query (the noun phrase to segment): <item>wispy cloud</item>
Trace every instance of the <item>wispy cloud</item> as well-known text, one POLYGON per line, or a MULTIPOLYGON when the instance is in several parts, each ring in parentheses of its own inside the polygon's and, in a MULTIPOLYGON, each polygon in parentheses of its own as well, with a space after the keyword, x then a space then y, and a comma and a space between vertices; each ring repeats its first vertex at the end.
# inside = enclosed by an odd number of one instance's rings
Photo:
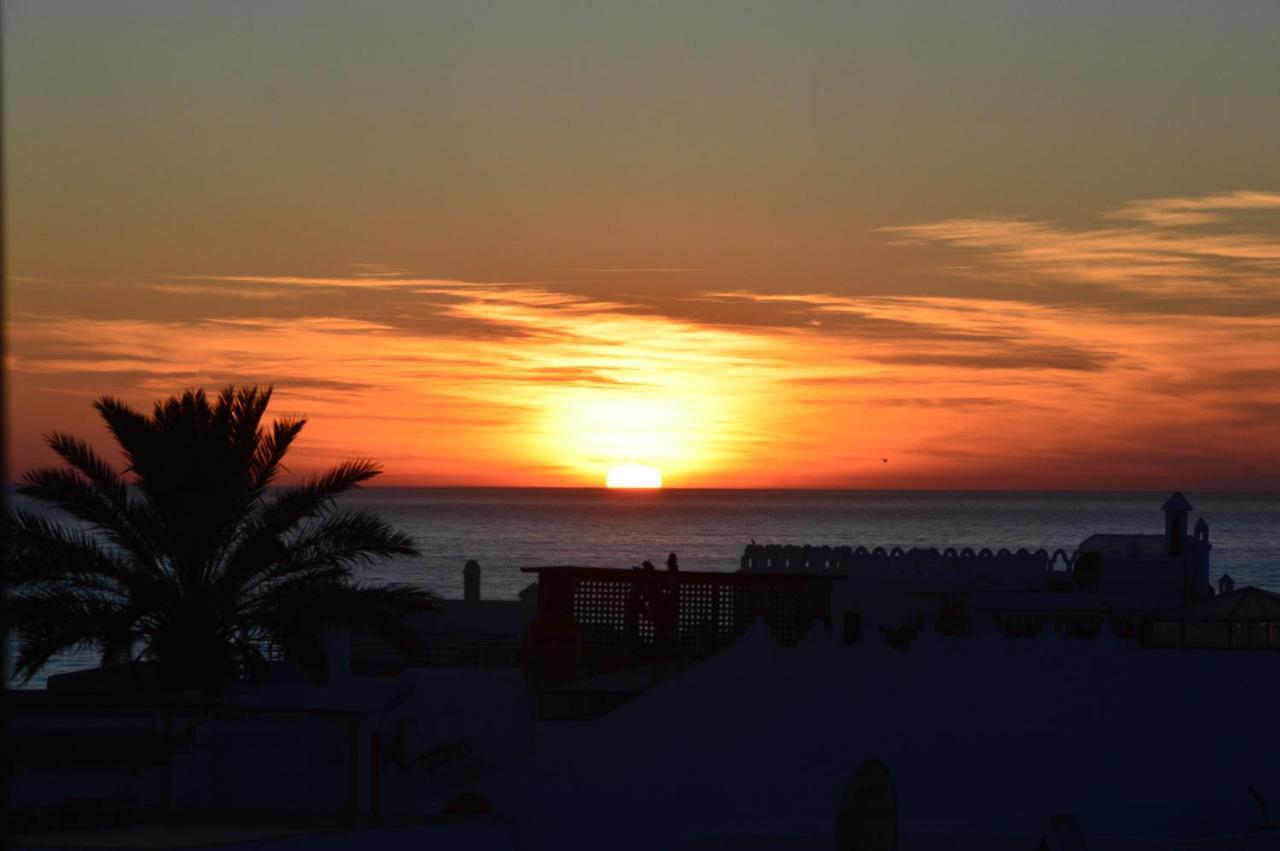
POLYGON ((264 300, 296 298, 299 293, 287 289, 274 289, 247 287, 240 287, 177 283, 154 283, 145 285, 146 289, 152 292, 177 295, 215 296, 221 298, 239 298, 253 300, 264 300))
POLYGON ((1163 198, 1133 201, 1110 213, 1108 217, 1144 222, 1160 226, 1186 226, 1218 223, 1228 221, 1230 212, 1280 209, 1280 193, 1263 191, 1239 190, 1231 192, 1204 196, 1163 198))
MULTIPOLYGON (((1178 476, 1235 482, 1280 473, 1280 447, 1269 436, 1280 387, 1240 365, 1280 363, 1280 318, 1110 311, 1098 306, 1009 299, 719 291, 675 299, 595 298, 545 285, 476 283, 414 278, 371 286, 366 278, 270 278, 302 294, 297 300, 239 301, 241 314, 170 321, 29 313, 11 317, 11 374, 23 400, 112 392, 142 403, 187 386, 253 382, 277 384, 279 408, 314 418, 295 462, 299 472, 357 452, 395 460, 388 481, 452 483, 593 483, 610 463, 635 459, 661 465, 673 483, 767 485, 1076 486, 1161 484, 1169 458, 1179 458, 1178 476)), ((22 416, 35 416, 40 404, 22 403, 22 416)), ((77 424, 43 422, 38 430, 77 424)))
POLYGON ((388 289, 409 288, 418 286, 446 285, 456 287, 469 287, 475 285, 469 282, 456 280, 404 277, 387 274, 368 274, 349 276, 338 276, 220 275, 168 275, 168 280, 215 282, 237 284, 253 284, 288 287, 359 289, 388 289))
POLYGON ((1104 215, 1106 219, 1128 222, 1114 227, 1075 228, 1057 223, 1006 218, 957 218, 936 222, 881 228, 881 232, 898 236, 909 242, 935 243, 976 252, 977 257, 965 274, 992 279, 1000 278, 1042 286, 1057 282, 1168 296, 1195 296, 1221 298, 1275 297, 1280 288, 1280 193, 1244 190, 1225 194, 1134 201, 1104 215), (1246 213, 1264 214, 1273 219, 1269 228, 1242 216, 1246 213))
POLYGON ((696 273, 708 271, 706 268, 690 267, 637 266, 636 266, 627 266, 623 267, 573 267, 557 271, 610 274, 619 273, 656 273, 663 274, 686 273, 696 273))

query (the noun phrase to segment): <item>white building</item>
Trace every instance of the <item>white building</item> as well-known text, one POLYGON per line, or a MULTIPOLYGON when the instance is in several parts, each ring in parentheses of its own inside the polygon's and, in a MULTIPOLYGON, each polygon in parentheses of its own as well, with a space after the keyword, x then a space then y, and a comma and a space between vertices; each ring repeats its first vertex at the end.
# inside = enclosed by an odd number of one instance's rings
POLYGON ((979 614, 993 616, 1010 635, 1034 634, 1049 625, 1061 633, 1092 635, 1103 622, 1115 625, 1122 634, 1137 638, 1142 620, 1155 613, 1207 599, 1214 594, 1209 579, 1211 547, 1207 522, 1200 518, 1188 532, 1189 502, 1179 491, 1163 503, 1164 533, 1098 533, 1084 540, 1073 552, 1021 549, 940 549, 754 544, 747 547, 740 563, 743 572, 788 572, 837 575, 845 580, 834 585, 833 613, 848 640, 856 640, 868 626, 910 631, 925 621, 943 619, 942 628, 952 629, 950 620, 979 614))

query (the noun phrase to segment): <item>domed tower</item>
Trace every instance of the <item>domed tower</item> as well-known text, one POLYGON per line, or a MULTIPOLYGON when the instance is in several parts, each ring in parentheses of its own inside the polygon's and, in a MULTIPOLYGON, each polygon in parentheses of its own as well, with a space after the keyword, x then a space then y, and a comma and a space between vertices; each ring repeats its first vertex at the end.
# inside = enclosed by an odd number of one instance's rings
POLYGON ((1208 528, 1202 519, 1195 527, 1195 537, 1189 540, 1188 531, 1188 516, 1193 507, 1180 491, 1172 494, 1161 507, 1165 517, 1165 553, 1167 558, 1181 562, 1184 604, 1212 595, 1208 571, 1208 528))

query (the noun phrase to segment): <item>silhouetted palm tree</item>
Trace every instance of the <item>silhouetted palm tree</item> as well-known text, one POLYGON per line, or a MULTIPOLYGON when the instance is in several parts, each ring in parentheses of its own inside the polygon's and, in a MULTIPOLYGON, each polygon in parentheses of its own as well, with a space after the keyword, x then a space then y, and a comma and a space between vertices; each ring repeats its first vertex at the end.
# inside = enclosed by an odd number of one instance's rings
POLYGON ((381 472, 374 462, 355 459, 291 488, 269 489, 305 419, 287 418, 260 426, 272 390, 226 388, 212 404, 200 390, 158 402, 148 417, 109 397, 93 403, 123 451, 129 479, 106 462, 86 443, 62 432, 48 435, 48 443, 66 464, 27 472, 18 491, 56 506, 80 522, 63 525, 31 511, 11 510, 6 517, 6 564, 10 586, 9 616, 19 635, 16 676, 27 681, 55 654, 77 648, 98 649, 104 664, 153 659, 162 686, 219 689, 233 680, 240 666, 260 661, 272 647, 314 671, 323 670, 322 630, 341 625, 369 628, 402 648, 412 647, 413 636, 402 620, 407 613, 433 608, 433 594, 404 585, 364 586, 353 581, 353 567, 379 558, 417 554, 413 541, 370 514, 338 509, 335 498, 381 472))

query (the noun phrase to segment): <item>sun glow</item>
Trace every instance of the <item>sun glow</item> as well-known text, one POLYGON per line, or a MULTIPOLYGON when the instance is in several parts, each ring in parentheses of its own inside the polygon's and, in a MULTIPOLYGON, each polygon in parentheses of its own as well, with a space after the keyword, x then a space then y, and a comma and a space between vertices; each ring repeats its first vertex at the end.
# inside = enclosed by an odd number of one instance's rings
POLYGON ((613 467, 608 471, 606 484, 608 488, 662 488, 662 473, 654 467, 640 464, 629 463, 613 467))

